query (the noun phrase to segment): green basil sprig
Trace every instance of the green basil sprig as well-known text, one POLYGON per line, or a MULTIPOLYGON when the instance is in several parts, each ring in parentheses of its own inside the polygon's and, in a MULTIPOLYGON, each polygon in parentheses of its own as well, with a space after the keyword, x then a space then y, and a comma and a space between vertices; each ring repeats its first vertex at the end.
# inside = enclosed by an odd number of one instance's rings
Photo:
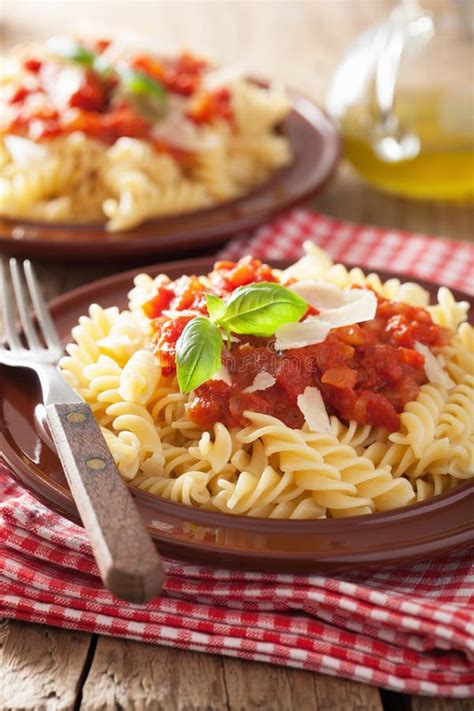
POLYGON ((48 43, 48 47, 57 55, 65 59, 82 65, 88 67, 92 67, 96 59, 96 54, 90 50, 69 38, 60 37, 51 39, 48 43))
POLYGON ((179 386, 182 392, 187 393, 199 385, 208 380, 218 371, 221 366, 222 336, 218 327, 206 317, 196 317, 187 324, 177 343, 176 350, 177 374, 179 386))
POLYGON ((176 361, 178 382, 182 392, 187 393, 208 380, 221 368, 222 362, 221 355, 223 342, 221 328, 228 334, 233 333, 270 337, 283 325, 298 321, 307 312, 308 304, 301 296, 279 284, 267 282, 261 282, 238 288, 231 296, 227 302, 212 294, 206 294, 206 298, 209 318, 201 316, 195 318, 187 324, 178 340, 176 348, 176 361))
POLYGON ((165 105, 167 93, 162 84, 147 74, 127 67, 121 68, 120 66, 117 70, 123 89, 127 92, 134 95, 149 97, 161 107, 165 105))
POLYGON ((218 321, 219 325, 237 334, 248 334, 266 337, 273 335, 277 329, 286 324, 297 321, 303 316, 308 307, 307 302, 298 294, 279 284, 267 282, 261 282, 238 288, 231 296, 226 305, 226 312, 218 321))

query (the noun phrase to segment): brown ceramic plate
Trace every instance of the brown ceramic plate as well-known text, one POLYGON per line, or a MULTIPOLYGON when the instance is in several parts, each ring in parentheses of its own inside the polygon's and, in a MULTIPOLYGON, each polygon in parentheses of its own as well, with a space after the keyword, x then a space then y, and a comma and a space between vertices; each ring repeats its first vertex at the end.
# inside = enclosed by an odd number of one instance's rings
POLYGON ((149 221, 129 232, 121 233, 107 233, 101 224, 86 225, 0 220, 0 251, 17 256, 87 260, 105 256, 112 259, 149 254, 156 256, 163 254, 177 255, 180 251, 201 249, 221 243, 232 235, 250 230, 279 213, 314 196, 328 180, 336 164, 339 154, 339 141, 336 127, 317 106, 301 95, 291 91, 293 109, 281 125, 281 132, 288 137, 295 159, 291 165, 274 173, 263 185, 235 200, 197 211, 149 221))
MULTIPOLYGON (((381 566, 431 557, 473 543, 474 479, 451 491, 429 501, 389 512, 344 519, 293 521, 260 519, 209 512, 165 500, 143 492, 134 492, 137 504, 152 536, 163 554, 207 564, 293 572, 325 571, 329 572, 372 566, 381 566)), ((41 395, 34 373, 1 367, 0 372, 0 460, 17 480, 48 506, 72 520, 79 522, 78 514, 56 454, 50 447, 41 422, 41 395)), ((51 303, 51 311, 61 335, 67 342, 71 328, 94 301, 105 307, 113 305, 125 307, 127 294, 137 269, 92 283, 63 295, 51 303)), ((204 273, 210 270, 212 261, 200 259, 151 267, 148 271, 153 274, 164 271, 174 278, 183 274, 204 273)), ((436 285, 421 282, 434 295, 436 285)), ((457 298, 470 299, 466 295, 454 292, 457 298)), ((385 279, 394 275, 382 274, 385 279)))

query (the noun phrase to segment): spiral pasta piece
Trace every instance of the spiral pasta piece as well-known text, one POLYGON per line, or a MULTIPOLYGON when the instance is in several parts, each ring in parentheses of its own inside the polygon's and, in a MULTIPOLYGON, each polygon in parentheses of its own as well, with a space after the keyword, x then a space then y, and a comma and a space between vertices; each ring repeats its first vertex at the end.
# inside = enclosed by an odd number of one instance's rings
POLYGON ((376 429, 371 425, 360 425, 354 421, 350 421, 347 425, 343 424, 337 417, 333 416, 330 418, 331 428, 333 434, 341 444, 347 444, 355 448, 366 445, 376 436, 374 430, 376 429))
POLYGON ((226 480, 218 480, 221 487, 220 493, 213 497, 212 502, 213 507, 226 512, 237 514, 258 515, 261 509, 270 505, 295 498, 301 494, 301 490, 294 483, 292 473, 278 474, 271 466, 267 466, 259 477, 244 471, 240 474, 236 482, 230 482, 226 480))
POLYGON ((106 409, 106 414, 112 418, 111 427, 118 432, 130 432, 139 440, 142 459, 141 468, 143 472, 163 472, 164 458, 160 436, 151 416, 145 408, 137 403, 119 402, 111 405, 106 409))
POLYGON ((447 471, 454 479, 467 479, 472 477, 474 473, 474 439, 472 435, 453 445, 449 450, 447 471))
POLYGON ((436 438, 448 437, 451 442, 456 442, 463 438, 468 438, 472 433, 474 429, 474 375, 465 375, 461 382, 454 387, 449 394, 447 401, 439 416, 435 432, 436 438))
POLYGON ((137 475, 140 465, 140 440, 131 432, 124 431, 116 435, 105 427, 101 427, 101 431, 114 460, 121 474, 125 480, 130 481, 137 475))
POLYGON ((160 363, 154 354, 147 350, 140 350, 135 352, 126 364, 121 372, 118 393, 122 399, 127 401, 146 405, 152 397, 160 379, 161 373, 160 363))
POLYGON ((228 169, 228 153, 227 148, 224 142, 220 141, 215 147, 198 153, 194 159, 193 170, 193 178, 203 184, 211 197, 223 200, 228 200, 237 195, 239 191, 238 187, 228 169))
POLYGON ((439 475, 429 474, 424 477, 417 478, 415 482, 416 501, 419 502, 425 501, 444 493, 450 489, 455 487, 458 483, 456 479, 447 475, 439 475))
POLYGON ((428 306, 427 309, 432 317, 434 322, 439 325, 444 326, 454 331, 456 331, 460 324, 466 320, 469 307, 469 303, 465 301, 457 302, 449 289, 445 287, 440 287, 437 296, 438 303, 433 306, 428 306))
POLYGON ((287 95, 283 88, 275 84, 268 89, 264 89, 245 81, 238 81, 233 84, 232 103, 236 122, 240 135, 261 135, 267 133, 282 120, 288 112, 290 107, 287 95))
POLYGON ((130 483, 139 489, 171 500, 189 505, 204 505, 208 503, 210 499, 210 494, 207 488, 207 484, 209 477, 207 473, 200 471, 190 471, 180 475, 176 478, 170 479, 156 476, 150 477, 140 477, 130 483))
POLYGON ((231 459, 233 448, 233 444, 232 437, 228 429, 223 424, 218 422, 213 426, 214 439, 212 440, 209 432, 205 431, 202 435, 199 442, 198 447, 190 447, 190 453, 195 453, 203 459, 209 462, 214 472, 218 474, 231 459))
POLYGON ((436 426, 448 397, 448 391, 443 386, 435 384, 427 384, 420 387, 420 392, 416 400, 407 404, 401 416, 401 431, 389 435, 389 440, 393 443, 410 445, 416 457, 421 458, 424 451, 429 444, 433 440, 436 426))
POLYGON ((202 184, 188 180, 181 180, 178 184, 159 186, 152 183, 142 172, 129 170, 126 174, 120 173, 115 182, 118 198, 108 198, 103 205, 104 212, 109 219, 107 229, 111 231, 126 230, 152 217, 157 217, 169 214, 185 212, 203 207, 210 203, 206 189, 202 184))

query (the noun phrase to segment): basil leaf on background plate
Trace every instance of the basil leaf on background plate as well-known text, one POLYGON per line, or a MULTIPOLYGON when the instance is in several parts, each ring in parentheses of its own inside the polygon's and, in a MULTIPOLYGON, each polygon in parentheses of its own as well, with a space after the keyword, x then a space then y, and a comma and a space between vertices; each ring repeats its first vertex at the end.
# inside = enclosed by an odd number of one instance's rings
POLYGON ((123 89, 131 94, 150 97, 161 107, 165 106, 167 93, 162 84, 143 72, 132 69, 128 67, 124 68, 117 68, 117 72, 120 78, 123 89))
POLYGON ((207 318, 198 316, 187 324, 176 344, 176 361, 178 382, 180 389, 183 393, 188 393, 211 378, 221 368, 222 336, 218 327, 207 318))
POLYGON ((308 304, 302 297, 280 284, 268 282, 262 282, 240 287, 233 292, 226 304, 225 314, 217 320, 218 324, 234 333, 268 337, 273 335, 280 326, 300 320, 307 310, 308 304))
POLYGON ((96 59, 96 55, 93 51, 86 48, 69 38, 65 37, 53 37, 47 43, 47 48, 53 53, 65 59, 88 67, 92 67, 96 59))

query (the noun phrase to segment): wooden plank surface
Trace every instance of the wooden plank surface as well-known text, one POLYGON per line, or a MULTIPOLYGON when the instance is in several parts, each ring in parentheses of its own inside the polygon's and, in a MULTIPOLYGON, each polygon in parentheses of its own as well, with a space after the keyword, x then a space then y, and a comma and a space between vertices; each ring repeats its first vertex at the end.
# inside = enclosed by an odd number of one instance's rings
MULTIPOLYGON (((129 710, 197 711, 219 709, 277 711, 438 711, 474 711, 474 702, 381 694, 377 689, 340 679, 285 668, 101 637, 19 622, 6 622, 0 628, 0 711, 129 710)), ((153 36, 157 46, 171 47, 188 46, 212 55, 220 61, 238 62, 252 71, 287 82, 323 103, 329 79, 348 43, 362 30, 383 18, 394 3, 390 0, 317 0, 313 2, 104 2, 27 2, 7 0, 3 5, 0 38, 3 47, 73 29, 99 28, 105 35, 124 28, 153 36)), ((415 202, 383 195, 364 185, 348 165, 341 165, 330 185, 313 203, 316 209, 341 218, 384 226, 445 235, 455 239, 474 240, 474 212, 470 206, 415 202)), ((105 275, 146 262, 109 263, 106 259, 101 263, 58 264, 44 259, 35 265, 48 297, 105 275)))
POLYGON ((26 623, 10 621, 5 625, 0 654, 0 709, 23 709, 27 711, 68 711, 74 707, 82 681, 82 675, 86 662, 91 636, 80 632, 73 632, 26 623))

